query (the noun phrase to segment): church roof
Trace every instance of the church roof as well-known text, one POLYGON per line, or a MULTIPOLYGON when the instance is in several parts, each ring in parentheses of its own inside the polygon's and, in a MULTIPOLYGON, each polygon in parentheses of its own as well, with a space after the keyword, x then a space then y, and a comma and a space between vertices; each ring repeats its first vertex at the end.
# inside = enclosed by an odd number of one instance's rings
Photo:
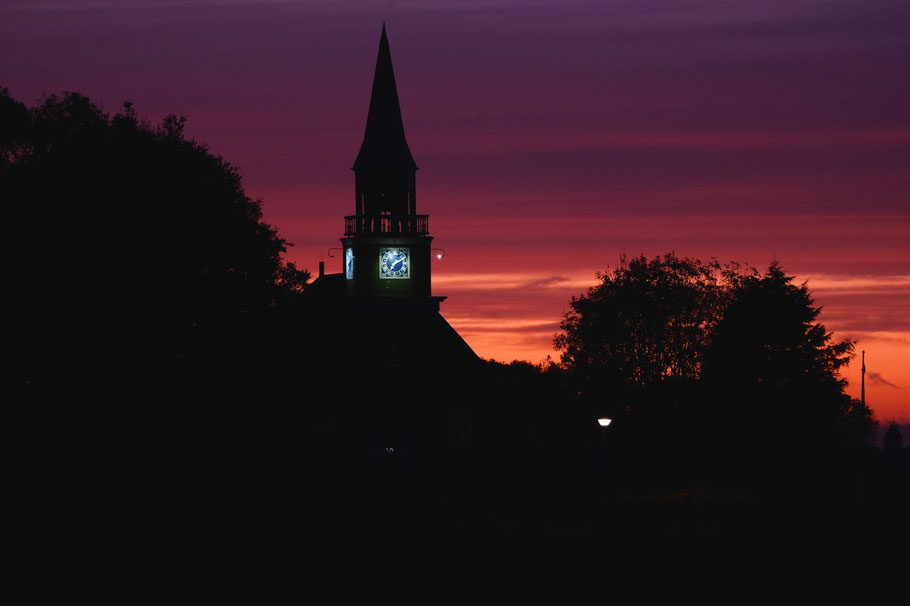
POLYGON ((366 127, 363 142, 353 167, 354 171, 367 170, 404 169, 416 171, 417 167, 406 141, 397 90, 392 65, 388 39, 383 25, 366 127))

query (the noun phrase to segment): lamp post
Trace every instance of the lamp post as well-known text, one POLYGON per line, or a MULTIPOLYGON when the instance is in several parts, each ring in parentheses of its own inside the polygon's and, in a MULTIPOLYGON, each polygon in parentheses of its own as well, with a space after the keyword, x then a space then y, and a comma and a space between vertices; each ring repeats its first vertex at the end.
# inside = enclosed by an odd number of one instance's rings
MULTIPOLYGON (((602 455, 603 459, 602 466, 604 476, 606 476, 608 471, 608 457, 606 437, 608 427, 612 424, 612 419, 608 417, 597 418, 598 425, 602 428, 602 449, 603 453, 602 455)), ((606 485, 607 487, 606 477, 600 482, 600 488, 602 496, 606 497, 606 485)))
POLYGON ((603 434, 603 441, 602 439, 604 451, 606 454, 606 430, 610 425, 613 419, 606 417, 601 418, 596 419, 598 423, 603 429, 602 436, 603 434))
POLYGON ((601 427, 607 427, 611 424, 612 420, 611 418, 599 418, 598 421, 597 419, 598 423, 601 427))

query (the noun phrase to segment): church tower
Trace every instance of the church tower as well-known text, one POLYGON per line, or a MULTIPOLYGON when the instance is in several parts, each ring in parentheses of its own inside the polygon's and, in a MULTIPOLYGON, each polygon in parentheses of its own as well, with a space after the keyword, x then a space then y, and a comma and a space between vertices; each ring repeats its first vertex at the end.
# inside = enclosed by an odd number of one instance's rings
POLYGON ((441 297, 431 295, 431 242, 427 215, 417 215, 415 179, 417 167, 406 140, 386 32, 383 26, 363 141, 352 168, 355 174, 355 213, 345 217, 341 273, 325 274, 322 262, 318 278, 304 290, 300 317, 306 333, 296 354, 313 387, 313 431, 304 442, 313 450, 313 478, 323 486, 337 486, 340 494, 352 495, 353 502, 372 510, 389 508, 414 511, 406 502, 420 492, 425 499, 435 498, 435 490, 449 491, 440 494, 458 494, 461 485, 467 486, 467 465, 473 460, 475 404, 485 396, 488 375, 484 363, 439 312, 441 297))
POLYGON ((430 258, 432 238, 429 234, 428 215, 417 215, 415 177, 417 167, 406 140, 386 32, 383 25, 363 143, 352 167, 355 173, 355 214, 346 216, 344 235, 341 239, 343 249, 345 292, 348 296, 371 297, 405 297, 435 301, 437 307, 442 297, 431 298, 430 258))

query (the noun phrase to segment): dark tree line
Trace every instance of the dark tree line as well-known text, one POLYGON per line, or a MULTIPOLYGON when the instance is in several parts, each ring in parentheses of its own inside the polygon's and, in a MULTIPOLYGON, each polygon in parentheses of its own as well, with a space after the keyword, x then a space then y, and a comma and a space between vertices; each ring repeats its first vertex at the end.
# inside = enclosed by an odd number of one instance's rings
MULTIPOLYGON (((255 424, 245 412, 280 368, 276 364, 293 345, 285 339, 285 312, 305 285, 309 274, 280 259, 288 244, 262 218, 260 202, 245 195, 238 170, 183 134, 184 118, 171 115, 154 125, 139 117, 128 102, 112 115, 77 93, 50 95, 29 109, 4 90, 0 90, 0 186, 3 220, 0 224, 0 264, 4 382, 2 420, 5 493, 57 507, 61 498, 99 500, 140 491, 129 498, 146 499, 174 478, 183 477, 187 484, 204 483, 220 473, 217 458, 248 449, 251 434, 237 429, 255 424), (209 469, 186 470, 186 461, 210 461, 209 469), (199 442, 208 450, 197 457, 183 456, 199 442)), ((242 474, 244 465, 228 465, 233 473, 242 474)))
POLYGON ((668 254, 651 259, 641 256, 622 260, 619 266, 599 276, 600 284, 572 300, 554 344, 561 353, 560 368, 567 374, 584 406, 594 413, 617 418, 617 432, 633 426, 644 457, 670 449, 663 457, 685 467, 676 476, 698 475, 718 481, 781 485, 819 471, 822 459, 836 449, 863 444, 873 425, 870 411, 844 393, 845 381, 838 372, 853 357, 854 341, 835 341, 818 319, 821 310, 814 303, 806 284, 796 285, 776 261, 763 273, 734 264, 723 266, 668 254))
POLYGON ((833 342, 805 285, 796 285, 776 263, 765 271, 675 257, 633 258, 601 276, 601 283, 572 301, 556 343, 561 361, 542 368, 523 363, 452 367, 419 330, 377 332, 369 314, 355 320, 333 300, 314 297, 306 273, 280 258, 288 244, 262 217, 261 203, 246 196, 238 170, 184 134, 184 119, 173 115, 151 125, 128 104, 110 114, 79 94, 50 95, 30 109, 1 89, 0 94, 0 307, 3 374, 0 389, 0 507, 78 511, 242 512, 281 507, 344 519, 349 504, 362 511, 378 500, 393 508, 412 507, 415 493, 443 495, 453 510, 484 509, 507 518, 594 515, 608 485, 678 488, 700 482, 786 487, 817 472, 833 452, 861 446, 871 425, 871 414, 845 395, 838 371, 853 355, 852 341, 833 342), (426 459, 416 466, 368 453, 380 435, 374 424, 391 402, 400 445, 419 442, 426 459), (376 399, 385 378, 374 360, 397 346, 421 369, 399 398, 376 399), (615 421, 606 434, 593 421, 607 415, 615 421))

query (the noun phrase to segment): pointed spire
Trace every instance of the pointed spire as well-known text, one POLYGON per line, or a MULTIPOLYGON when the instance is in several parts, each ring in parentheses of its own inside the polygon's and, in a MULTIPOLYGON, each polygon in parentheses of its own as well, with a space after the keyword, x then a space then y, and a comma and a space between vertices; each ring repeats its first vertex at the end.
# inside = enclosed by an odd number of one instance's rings
POLYGON ((404 169, 416 171, 417 167, 406 141, 392 65, 389 44, 383 24, 364 139, 353 167, 354 171, 365 170, 404 169))

